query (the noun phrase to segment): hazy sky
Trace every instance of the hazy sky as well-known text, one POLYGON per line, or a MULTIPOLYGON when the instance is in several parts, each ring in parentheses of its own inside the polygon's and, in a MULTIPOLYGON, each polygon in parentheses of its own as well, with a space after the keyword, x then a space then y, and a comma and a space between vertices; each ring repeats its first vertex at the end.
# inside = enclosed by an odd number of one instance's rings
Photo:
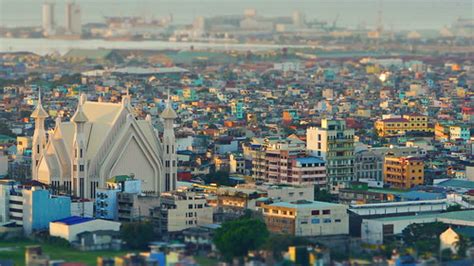
MULTIPOLYGON (((317 19, 332 22, 338 17, 337 25, 355 27, 360 24, 373 25, 377 22, 378 9, 382 10, 384 27, 399 29, 414 29, 439 28, 449 25, 459 17, 474 19, 474 13, 473 0, 76 0, 81 6, 83 23, 92 22, 102 22, 104 16, 132 16, 160 17, 172 13, 177 24, 189 23, 197 16, 207 16, 231 14, 240 14, 247 8, 256 8, 259 14, 266 16, 281 16, 290 15, 293 10, 303 11, 308 19, 317 19)), ((40 0, 0 0, 0 25, 5 26, 28 26, 41 25, 41 6, 44 1, 40 0)), ((63 23, 64 4, 66 0, 52 0, 56 5, 56 20, 59 25, 63 23)))

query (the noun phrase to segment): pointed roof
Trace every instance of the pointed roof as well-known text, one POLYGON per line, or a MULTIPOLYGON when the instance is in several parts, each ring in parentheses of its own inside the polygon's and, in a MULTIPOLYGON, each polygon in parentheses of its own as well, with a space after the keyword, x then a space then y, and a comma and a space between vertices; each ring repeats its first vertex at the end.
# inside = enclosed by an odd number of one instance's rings
POLYGON ((170 96, 170 92, 168 90, 168 98, 166 103, 166 107, 162 113, 161 112, 161 117, 164 119, 176 119, 177 117, 177 115, 173 108, 171 106, 170 96))
POLYGON ((30 117, 35 118, 46 118, 49 116, 47 112, 46 112, 42 106, 41 95, 41 90, 39 93, 38 99, 38 103, 35 109, 32 113, 30 117))
POLYGON ((82 107, 83 105, 81 98, 79 101, 78 107, 75 113, 71 119, 71 121, 75 122, 76 123, 84 123, 88 121, 88 119, 84 112, 82 107))

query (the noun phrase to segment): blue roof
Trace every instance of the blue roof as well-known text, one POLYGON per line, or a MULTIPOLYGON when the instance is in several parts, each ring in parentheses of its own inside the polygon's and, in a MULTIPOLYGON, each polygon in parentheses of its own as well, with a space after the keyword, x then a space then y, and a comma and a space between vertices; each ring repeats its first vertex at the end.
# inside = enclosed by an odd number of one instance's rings
POLYGON ((73 225, 82 223, 94 220, 96 219, 88 217, 71 216, 71 217, 60 219, 52 222, 59 223, 61 223, 67 225, 73 225))
POLYGON ((451 179, 439 183, 438 185, 440 186, 449 187, 463 188, 468 189, 474 189, 474 182, 472 181, 455 179, 451 179))
POLYGON ((442 193, 435 193, 420 191, 412 191, 401 194, 400 197, 406 200, 429 200, 442 199, 447 198, 445 197, 447 196, 442 193))
POLYGON ((299 157, 301 158, 296 158, 296 161, 302 163, 324 163, 324 160, 320 159, 322 158, 314 157, 299 157))

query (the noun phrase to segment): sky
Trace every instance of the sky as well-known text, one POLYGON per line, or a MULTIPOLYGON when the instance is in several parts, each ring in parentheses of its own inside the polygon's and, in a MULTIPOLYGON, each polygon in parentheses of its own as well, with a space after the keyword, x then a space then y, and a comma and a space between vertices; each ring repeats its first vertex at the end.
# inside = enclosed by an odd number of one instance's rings
MULTIPOLYGON (((374 26, 377 22, 379 12, 381 10, 383 27, 398 30, 427 29, 439 29, 444 26, 449 26, 459 17, 474 19, 474 1, 470 0, 75 0, 81 6, 83 23, 96 22, 103 22, 104 16, 139 16, 159 18, 172 13, 176 24, 189 24, 198 16, 208 16, 238 14, 242 14, 246 8, 255 8, 261 16, 289 16, 293 10, 303 11, 309 20, 316 19, 332 23, 336 21, 337 25, 354 28, 360 25, 374 26)), ((0 26, 39 26, 41 22, 41 6, 44 1, 40 0, 0 0, 0 26)), ((64 18, 64 7, 67 0, 48 0, 56 3, 56 23, 62 25, 64 18)))

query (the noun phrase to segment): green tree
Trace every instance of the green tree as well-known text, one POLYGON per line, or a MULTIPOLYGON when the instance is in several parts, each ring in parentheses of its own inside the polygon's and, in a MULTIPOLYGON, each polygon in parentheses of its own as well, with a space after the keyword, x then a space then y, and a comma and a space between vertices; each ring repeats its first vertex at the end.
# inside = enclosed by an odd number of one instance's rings
POLYGON ((214 183, 218 185, 230 186, 232 185, 229 178, 229 173, 225 171, 216 171, 215 173, 211 173, 205 176, 204 179, 204 180, 207 184, 214 183))
POLYGON ((459 234, 459 238, 455 245, 457 249, 457 256, 463 258, 467 255, 466 254, 468 248, 473 246, 474 243, 472 243, 469 237, 461 234, 459 234))
POLYGON ((129 248, 136 249, 146 249, 149 243, 154 240, 154 232, 152 224, 147 222, 131 222, 129 223, 124 223, 121 228, 120 233, 122 239, 126 244, 129 248))
POLYGON ((11 137, 15 137, 15 135, 10 129, 6 123, 0 122, 0 134, 6 135, 11 137))
POLYGON ((333 197, 327 190, 323 190, 318 186, 314 186, 314 200, 316 201, 331 202, 333 198, 333 197))
POLYGON ((420 255, 425 254, 436 252, 439 250, 440 243, 439 239, 439 235, 447 229, 448 225, 438 222, 431 223, 417 224, 415 223, 410 225, 405 228, 402 233, 403 240, 407 247, 412 247, 416 249, 420 255))
POLYGON ((446 211, 449 212, 456 211, 460 211, 462 209, 461 206, 462 205, 456 204, 454 205, 450 205, 452 206, 447 207, 446 211))
POLYGON ((293 246, 299 246, 311 244, 310 243, 307 239, 290 235, 276 234, 272 234, 267 240, 264 246, 265 249, 272 252, 274 257, 274 258, 278 260, 283 258, 282 253, 288 250, 288 247, 293 246))
POLYGON ((214 238, 214 243, 225 259, 229 261, 233 258, 245 257, 250 250, 258 250, 266 241, 269 235, 269 233, 264 222, 256 219, 243 218, 223 223, 219 229, 217 229, 214 238))

